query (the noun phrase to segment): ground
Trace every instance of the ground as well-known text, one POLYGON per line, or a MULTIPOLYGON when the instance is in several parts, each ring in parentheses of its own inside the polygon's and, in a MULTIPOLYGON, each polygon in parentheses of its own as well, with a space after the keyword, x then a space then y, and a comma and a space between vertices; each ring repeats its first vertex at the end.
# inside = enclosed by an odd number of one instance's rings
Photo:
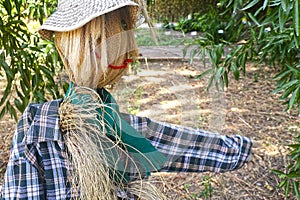
MULTIPOLYGON (((254 145, 250 161, 240 169, 235 171, 221 174, 211 173, 190 174, 184 173, 165 174, 153 175, 152 179, 161 182, 157 184, 169 199, 245 199, 249 200, 272 199, 284 199, 284 192, 276 187, 281 180, 270 170, 275 169, 284 171, 288 161, 286 144, 290 144, 299 131, 300 120, 295 112, 288 113, 284 111, 285 107, 279 99, 278 95, 272 93, 275 84, 272 78, 276 72, 275 70, 251 64, 247 66, 248 73, 238 82, 231 79, 229 88, 220 93, 206 91, 206 79, 200 80, 191 78, 204 70, 202 63, 198 62, 191 64, 184 62, 161 61, 155 62, 141 63, 140 70, 137 75, 131 74, 124 76, 120 82, 112 88, 114 95, 119 103, 122 111, 182 125, 199 128, 228 135, 239 134, 249 137, 254 141, 254 145)), ((0 140, 0 180, 2 181, 8 158, 11 139, 16 123, 7 116, 1 121, 0 140)))

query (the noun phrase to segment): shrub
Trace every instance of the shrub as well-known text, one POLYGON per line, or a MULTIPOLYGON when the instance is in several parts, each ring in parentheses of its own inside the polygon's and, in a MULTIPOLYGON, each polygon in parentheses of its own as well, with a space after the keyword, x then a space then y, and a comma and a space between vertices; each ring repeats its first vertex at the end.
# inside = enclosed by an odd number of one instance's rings
POLYGON ((161 22, 167 19, 172 22, 178 21, 181 17, 186 17, 190 14, 196 13, 200 13, 202 14, 207 12, 209 7, 206 5, 210 5, 216 8, 217 2, 219 1, 215 0, 200 0, 202 1, 196 0, 175 0, 171 1, 165 0, 161 0, 157 1, 153 0, 148 0, 147 2, 148 6, 148 10, 152 18, 157 21, 161 22))
POLYGON ((60 68, 58 54, 55 49, 53 43, 42 40, 33 29, 36 24, 42 23, 45 16, 50 14, 56 6, 56 1, 52 0, 37 0, 33 1, 15 0, 4 0, 0 2, 0 68, 1 72, 0 76, 6 79, 5 88, 0 103, 0 119, 8 112, 17 120, 17 111, 23 112, 29 102, 42 102, 51 97, 57 98, 61 96, 59 89, 59 83, 55 78, 58 74, 60 68))
MULTIPOLYGON (((208 54, 212 65, 212 67, 197 77, 201 78, 208 75, 210 76, 208 88, 214 83, 218 88, 223 88, 229 86, 229 80, 228 76, 231 72, 236 80, 238 81, 241 73, 246 74, 246 64, 248 61, 261 63, 278 68, 280 73, 273 79, 277 81, 274 93, 281 93, 280 100, 283 100, 286 105, 286 110, 297 109, 300 115, 300 51, 299 47, 300 39, 300 29, 299 0, 266 0, 262 1, 252 0, 245 1, 239 0, 221 0, 218 4, 226 10, 224 12, 215 13, 216 18, 224 16, 223 19, 227 19, 228 15, 231 19, 227 21, 224 31, 227 36, 220 39, 207 31, 200 37, 187 45, 185 51, 192 46, 192 57, 198 54, 203 55, 208 54), (230 49, 227 53, 225 49, 230 49)), ((293 149, 290 153, 290 163, 287 172, 283 172, 274 170, 283 180, 278 187, 284 187, 287 196, 291 193, 300 199, 299 189, 300 171, 300 136, 298 136, 295 144, 289 145, 293 149)), ((207 20, 208 27, 214 27, 215 25, 213 20, 207 20)))

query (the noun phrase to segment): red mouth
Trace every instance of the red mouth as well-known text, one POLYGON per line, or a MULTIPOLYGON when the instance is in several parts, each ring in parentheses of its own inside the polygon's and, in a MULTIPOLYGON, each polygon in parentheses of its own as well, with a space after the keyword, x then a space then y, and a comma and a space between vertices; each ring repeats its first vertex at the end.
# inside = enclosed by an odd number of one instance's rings
POLYGON ((110 65, 107 67, 114 69, 122 69, 126 68, 128 64, 132 62, 132 59, 127 59, 124 61, 124 65, 120 66, 116 66, 110 65))

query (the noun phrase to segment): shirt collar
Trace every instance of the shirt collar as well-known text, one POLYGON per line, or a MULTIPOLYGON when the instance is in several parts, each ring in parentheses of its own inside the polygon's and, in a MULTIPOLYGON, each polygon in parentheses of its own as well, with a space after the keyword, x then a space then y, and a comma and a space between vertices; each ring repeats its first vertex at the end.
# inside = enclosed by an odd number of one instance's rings
POLYGON ((27 123, 27 127, 24 123, 23 127, 18 127, 20 131, 25 131, 25 142, 28 144, 44 142, 53 141, 57 141, 62 144, 63 142, 63 138, 60 130, 59 129, 59 119, 58 110, 59 106, 63 99, 59 99, 40 104, 29 104, 28 112, 23 115, 23 121, 27 123))

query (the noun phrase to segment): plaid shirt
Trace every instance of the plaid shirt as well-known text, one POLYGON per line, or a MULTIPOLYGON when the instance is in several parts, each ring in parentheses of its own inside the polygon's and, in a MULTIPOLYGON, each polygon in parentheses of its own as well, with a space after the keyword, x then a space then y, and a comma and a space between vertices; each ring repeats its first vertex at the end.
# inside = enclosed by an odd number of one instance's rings
MULTIPOLYGON (((59 127, 58 109, 62 99, 40 104, 30 104, 24 112, 18 124, 13 140, 10 158, 5 175, 4 183, 0 192, 0 199, 71 199, 70 185, 68 182, 67 173, 71 166, 66 155, 66 148, 59 127)), ((166 156, 168 160, 162 170, 166 172, 202 172, 206 171, 217 172, 224 172, 237 169, 247 162, 251 153, 252 142, 250 139, 237 135, 230 137, 211 133, 198 129, 191 129, 166 123, 152 121, 148 118, 134 116, 127 114, 122 114, 126 121, 143 135, 160 151, 166 156)))

